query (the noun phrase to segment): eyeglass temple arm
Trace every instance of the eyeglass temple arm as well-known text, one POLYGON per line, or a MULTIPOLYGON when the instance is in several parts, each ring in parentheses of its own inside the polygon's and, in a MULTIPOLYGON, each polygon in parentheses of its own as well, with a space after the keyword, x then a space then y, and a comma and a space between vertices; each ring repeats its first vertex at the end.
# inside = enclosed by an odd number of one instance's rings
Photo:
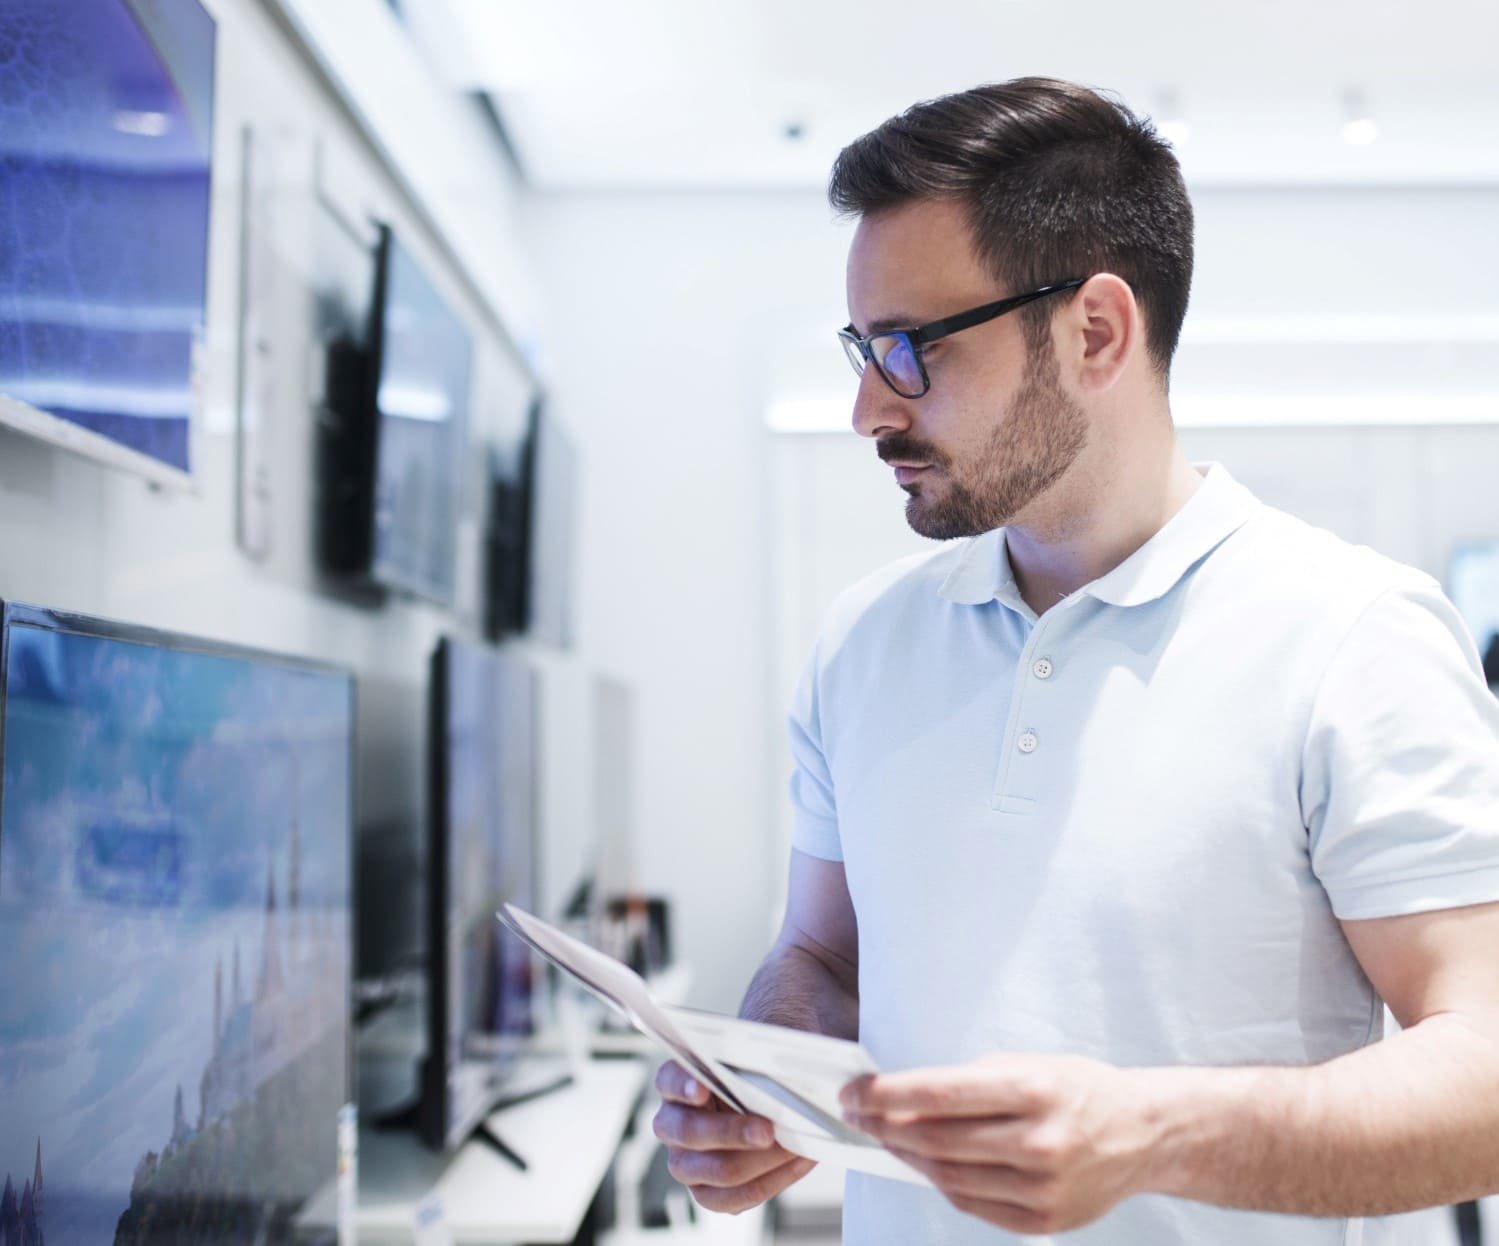
POLYGON ((1087 279, 1072 279, 1020 295, 997 301, 926 325, 907 334, 916 344, 924 344, 996 318, 1020 307, 1052 294, 1077 288, 1087 279))

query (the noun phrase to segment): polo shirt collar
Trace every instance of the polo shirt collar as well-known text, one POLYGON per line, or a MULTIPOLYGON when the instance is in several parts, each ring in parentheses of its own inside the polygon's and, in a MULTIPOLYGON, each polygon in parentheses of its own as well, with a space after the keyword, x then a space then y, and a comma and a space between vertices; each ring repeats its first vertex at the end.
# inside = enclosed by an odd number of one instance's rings
MULTIPOLYGON (((1133 606, 1153 601, 1166 594, 1192 567, 1241 526, 1261 504, 1250 491, 1236 481, 1220 463, 1197 464, 1204 473, 1203 482, 1189 500, 1153 537, 1114 569, 1083 587, 1082 591, 1113 606, 1133 606)), ((1014 580, 1003 527, 971 539, 939 589, 942 597, 957 604, 980 605, 995 599, 1025 614, 1030 614, 1014 580)))

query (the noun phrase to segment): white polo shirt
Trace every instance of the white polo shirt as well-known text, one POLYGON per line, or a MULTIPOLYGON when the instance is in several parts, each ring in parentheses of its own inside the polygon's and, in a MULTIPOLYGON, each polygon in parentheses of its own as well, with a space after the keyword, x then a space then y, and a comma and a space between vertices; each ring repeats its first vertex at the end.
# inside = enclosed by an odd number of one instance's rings
MULTIPOLYGON (((886 1070, 949 1064, 1004 1050, 1079 1054, 1127 1066, 1320 1063, 1381 1038, 1383 1009, 1337 922, 1499 900, 1499 704, 1483 685, 1473 641, 1431 578, 1263 505, 1215 464, 1187 505, 1133 556, 1037 618, 1018 595, 1001 530, 894 564, 845 592, 828 615, 792 708, 794 847, 844 864, 859 929, 860 1039, 886 1070)), ((1394 1234, 1392 1221, 1295 1218, 1142 1195, 1056 1242, 1085 1246, 1380 1246, 1394 1234)), ((846 1243, 1034 1243, 964 1215, 930 1190, 853 1173, 846 1188, 846 1243)))

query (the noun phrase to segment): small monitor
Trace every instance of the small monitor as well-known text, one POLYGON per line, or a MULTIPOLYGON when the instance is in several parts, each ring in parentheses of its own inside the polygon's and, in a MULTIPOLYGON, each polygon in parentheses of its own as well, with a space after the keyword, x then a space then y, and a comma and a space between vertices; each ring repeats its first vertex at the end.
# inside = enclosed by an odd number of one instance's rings
POLYGON ((539 397, 532 402, 525 441, 511 454, 491 449, 486 615, 486 633, 496 639, 509 634, 524 634, 537 641, 564 650, 575 642, 575 600, 576 514, 578 502, 579 456, 572 438, 539 397))
POLYGON ((400 241, 388 229, 384 232, 376 354, 375 409, 378 421, 370 575, 380 583, 441 602, 453 600, 461 457, 467 428, 472 345, 468 332, 400 241))
POLYGON ((472 342, 469 331, 390 227, 381 227, 376 251, 373 303, 367 332, 346 331, 329 340, 326 364, 326 396, 318 435, 321 502, 319 544, 323 566, 334 575, 448 604, 454 599, 462 469, 469 418, 472 342))
POLYGON ((537 906, 533 821, 536 690, 534 674, 522 660, 449 636, 434 654, 432 680, 429 877, 429 1042, 422 1089, 421 1133, 431 1147, 447 1150, 460 1146, 511 1088, 512 1075, 535 1029, 536 965, 531 951, 496 920, 496 910, 507 901, 531 911, 537 906))
POLYGON ((349 1093, 350 892, 352 680, 338 671, 158 632, 10 604, 3 606, 3 781, 0 798, 0 1081, 4 1089, 0 1166, 6 1182, 5 1240, 74 1244, 139 1240, 291 1243, 297 1210, 337 1174, 337 1116, 349 1093))
POLYGON ((203 334, 208 261, 216 24, 197 0, 93 0, 86 4, 60 4, 55 0, 0 0, 0 48, 5 49, 0 96, 0 364, 0 422, 166 483, 185 479, 190 472, 195 349, 203 334))
POLYGON ((1447 590, 1450 598, 1468 625, 1480 653, 1486 654, 1493 649, 1499 633, 1499 541, 1466 543, 1454 551, 1449 567, 1447 590))
POLYGON ((579 454, 570 433, 543 403, 534 407, 531 429, 530 514, 528 573, 528 634, 535 640, 561 648, 570 648, 575 640, 575 600, 574 574, 579 472, 579 454))

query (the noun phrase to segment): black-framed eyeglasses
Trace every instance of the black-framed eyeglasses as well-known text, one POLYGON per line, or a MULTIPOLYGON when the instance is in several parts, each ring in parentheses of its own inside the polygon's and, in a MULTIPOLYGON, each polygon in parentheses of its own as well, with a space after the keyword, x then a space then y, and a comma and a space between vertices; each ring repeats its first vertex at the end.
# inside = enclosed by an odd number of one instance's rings
POLYGON ((837 332, 855 373, 862 375, 867 363, 873 363, 881 377, 897 395, 909 399, 921 398, 930 390, 930 380, 922 358, 925 345, 957 332, 988 322, 1048 295, 1074 289, 1084 284, 1087 278, 1074 278, 970 309, 912 329, 878 332, 859 338, 851 324, 837 332))

